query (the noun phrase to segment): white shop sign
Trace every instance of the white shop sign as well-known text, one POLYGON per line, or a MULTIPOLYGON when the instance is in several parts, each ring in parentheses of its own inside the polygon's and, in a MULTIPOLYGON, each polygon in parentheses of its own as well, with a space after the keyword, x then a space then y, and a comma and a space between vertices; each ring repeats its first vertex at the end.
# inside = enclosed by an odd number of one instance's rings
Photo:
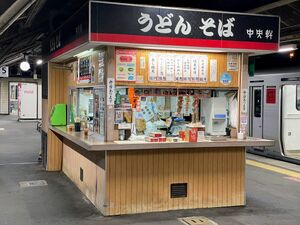
POLYGON ((0 68, 0 77, 8 77, 9 75, 9 67, 7 66, 3 66, 1 67, 0 68))
POLYGON ((241 96, 241 113, 247 113, 248 111, 248 106, 247 108, 248 100, 248 90, 246 89, 242 89, 241 96))
POLYGON ((110 106, 114 105, 115 97, 115 79, 113 78, 107 78, 107 105, 110 106))

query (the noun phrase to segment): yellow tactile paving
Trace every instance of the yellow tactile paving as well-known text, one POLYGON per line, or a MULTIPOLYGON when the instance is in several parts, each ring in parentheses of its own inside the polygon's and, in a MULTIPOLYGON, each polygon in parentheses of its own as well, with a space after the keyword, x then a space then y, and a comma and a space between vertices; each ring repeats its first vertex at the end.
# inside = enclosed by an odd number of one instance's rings
POLYGON ((274 172, 286 175, 292 177, 299 178, 300 180, 300 173, 286 169, 285 169, 278 167, 267 164, 266 164, 251 160, 246 160, 246 164, 249 165, 257 167, 268 170, 274 172))

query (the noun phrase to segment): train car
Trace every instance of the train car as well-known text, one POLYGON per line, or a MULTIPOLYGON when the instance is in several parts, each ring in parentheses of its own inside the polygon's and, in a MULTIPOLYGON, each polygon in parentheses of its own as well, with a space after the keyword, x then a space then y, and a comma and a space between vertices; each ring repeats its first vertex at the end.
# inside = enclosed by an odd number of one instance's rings
POLYGON ((261 138, 271 139, 276 141, 275 146, 262 148, 249 148, 248 152, 267 156, 295 163, 300 164, 300 68, 292 71, 274 71, 258 73, 249 79, 249 136, 261 138))

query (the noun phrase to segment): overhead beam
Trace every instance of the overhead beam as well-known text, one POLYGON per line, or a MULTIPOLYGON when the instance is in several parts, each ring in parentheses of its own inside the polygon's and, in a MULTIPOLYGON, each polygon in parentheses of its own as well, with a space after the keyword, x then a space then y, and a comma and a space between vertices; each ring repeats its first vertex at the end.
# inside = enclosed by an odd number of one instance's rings
POLYGON ((247 11, 249 13, 261 13, 265 11, 270 10, 283 6, 299 1, 300 0, 279 0, 281 1, 276 1, 276 2, 261 6, 262 7, 258 7, 247 11))
POLYGON ((32 11, 31 9, 27 19, 25 23, 25 27, 30 27, 32 24, 35 17, 43 7, 46 2, 46 0, 37 0, 36 4, 34 5, 32 11))
POLYGON ((2 35, 18 18, 29 8, 34 4, 36 0, 18 0, 5 11, 0 17, 0 35, 2 35))

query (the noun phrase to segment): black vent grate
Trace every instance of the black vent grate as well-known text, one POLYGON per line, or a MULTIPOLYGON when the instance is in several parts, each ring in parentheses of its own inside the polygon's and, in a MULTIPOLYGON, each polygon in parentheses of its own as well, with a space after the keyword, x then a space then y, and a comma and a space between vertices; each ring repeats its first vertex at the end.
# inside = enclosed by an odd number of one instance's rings
POLYGON ((171 184, 171 198, 180 198, 187 197, 187 183, 174 183, 176 184, 171 184))
POLYGON ((80 166, 80 181, 83 181, 83 170, 80 166))

